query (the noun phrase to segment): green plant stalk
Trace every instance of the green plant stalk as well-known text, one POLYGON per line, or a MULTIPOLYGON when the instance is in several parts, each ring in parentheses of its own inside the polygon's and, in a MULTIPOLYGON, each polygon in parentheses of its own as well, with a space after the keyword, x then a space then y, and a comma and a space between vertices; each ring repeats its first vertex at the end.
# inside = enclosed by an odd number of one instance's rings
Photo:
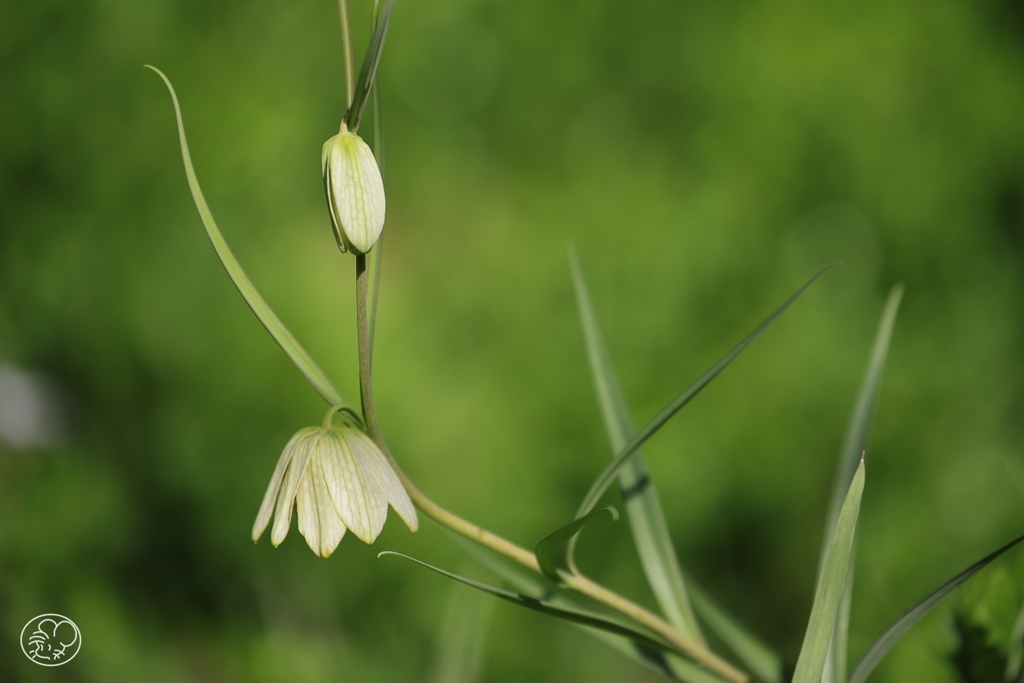
MULTIPOLYGON (((541 569, 535 554, 524 548, 448 511, 428 498, 405 474, 391 453, 382 435, 374 406, 372 383, 372 356, 369 343, 368 298, 370 275, 365 255, 356 255, 356 301, 360 391, 364 422, 368 435, 378 446, 388 459, 415 505, 425 514, 447 528, 513 560, 538 573, 541 569)), ((704 646, 680 633, 664 620, 639 605, 580 574, 565 575, 566 585, 628 617, 652 631, 678 650, 709 670, 734 683, 747 683, 747 675, 713 653, 704 646)))
POLYGON ((352 40, 351 35, 350 17, 348 9, 348 0, 338 0, 338 7, 342 40, 345 84, 346 100, 346 112, 352 103, 354 98, 354 74, 352 40))

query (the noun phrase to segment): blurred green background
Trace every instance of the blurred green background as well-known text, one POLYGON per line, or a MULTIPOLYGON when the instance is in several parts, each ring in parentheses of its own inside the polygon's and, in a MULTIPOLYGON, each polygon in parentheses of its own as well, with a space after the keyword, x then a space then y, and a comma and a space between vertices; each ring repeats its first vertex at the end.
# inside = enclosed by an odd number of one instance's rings
MULTIPOLYGON (((384 430, 409 475, 438 502, 526 545, 568 518, 609 455, 584 359, 566 256, 568 242, 577 244, 619 376, 637 422, 644 422, 752 328, 824 262, 844 260, 650 443, 645 452, 685 568, 775 647, 795 659, 809 610, 825 507, 838 450, 885 295, 896 281, 907 284, 870 447, 854 598, 852 655, 857 657, 881 628, 926 591, 1024 529, 1024 288, 1024 7, 1016 0, 575 1, 398 0, 382 67, 388 146, 388 221, 376 351, 377 398, 384 430)), ((317 560, 294 529, 280 549, 249 541, 251 524, 279 452, 293 431, 320 422, 325 407, 247 309, 211 250, 187 191, 167 92, 144 62, 163 68, 179 91, 197 173, 226 237, 267 300, 350 398, 356 395, 352 262, 334 247, 319 172, 320 147, 342 116, 341 52, 335 4, 185 0, 42 0, 0 3, 0 408, 0 681, 427 682, 450 584, 398 558, 375 559, 379 549, 399 550, 456 570, 461 552, 427 519, 414 537, 393 516, 373 548, 349 537, 329 560, 317 560), (27 619, 44 612, 66 613, 81 627, 84 646, 76 660, 55 670, 37 667, 19 653, 18 634, 27 619), (50 412, 32 413, 27 386, 49 400, 50 412)), ((641 681, 655 678, 568 625, 502 603, 495 606, 483 667, 485 681, 641 681)), ((969 615, 1001 648, 1024 595, 1024 555, 1009 555, 927 620, 892 652, 873 681, 955 681, 953 614, 969 615)), ((596 524, 580 544, 584 571, 651 605, 623 522, 596 524)), ((358 47, 366 43, 367 1, 352 0, 358 47)))

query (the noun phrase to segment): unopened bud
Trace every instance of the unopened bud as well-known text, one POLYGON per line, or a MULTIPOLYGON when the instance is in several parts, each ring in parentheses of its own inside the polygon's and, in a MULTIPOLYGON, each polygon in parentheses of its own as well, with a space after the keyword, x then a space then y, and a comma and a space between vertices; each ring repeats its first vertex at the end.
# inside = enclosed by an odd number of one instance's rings
POLYGON ((328 140, 324 145, 322 155, 322 170, 329 209, 338 246, 343 252, 350 251, 356 254, 363 254, 369 251, 377 241, 383 228, 385 215, 385 195, 382 177, 372 151, 359 136, 351 132, 343 124, 341 132, 328 140))

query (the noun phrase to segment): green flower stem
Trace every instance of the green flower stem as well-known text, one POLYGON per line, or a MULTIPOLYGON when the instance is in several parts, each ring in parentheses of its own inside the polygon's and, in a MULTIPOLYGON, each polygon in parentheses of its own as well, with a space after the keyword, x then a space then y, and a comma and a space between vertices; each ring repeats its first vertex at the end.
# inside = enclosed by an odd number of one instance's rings
POLYGON ((350 18, 348 8, 348 0, 338 0, 338 5, 342 40, 346 97, 346 111, 352 104, 354 97, 355 78, 354 74, 352 40, 351 33, 350 18))
MULTIPOLYGON (((367 265, 366 254, 356 255, 356 299, 360 389, 363 418, 368 436, 375 442, 388 459, 415 505, 425 514, 440 524, 539 573, 541 569, 534 553, 446 510, 423 494, 405 474, 391 453, 381 433, 374 406, 372 386, 372 356, 368 315, 368 294, 371 277, 367 265)), ((748 676, 720 658, 703 645, 683 635, 661 618, 637 604, 580 574, 565 574, 565 582, 568 587, 595 600, 628 617, 652 631, 678 650, 706 668, 733 683, 747 683, 748 676)))

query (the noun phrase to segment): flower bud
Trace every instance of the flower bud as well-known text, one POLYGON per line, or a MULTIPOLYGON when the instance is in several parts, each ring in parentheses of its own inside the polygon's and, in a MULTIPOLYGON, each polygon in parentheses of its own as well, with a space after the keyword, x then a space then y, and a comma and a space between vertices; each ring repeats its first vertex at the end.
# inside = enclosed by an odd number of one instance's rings
POLYGON ((377 241, 383 228, 385 215, 385 195, 382 177, 372 152, 366 143, 356 134, 348 131, 343 123, 340 132, 324 144, 322 155, 322 170, 329 210, 336 238, 341 251, 363 254, 369 251, 377 241))

